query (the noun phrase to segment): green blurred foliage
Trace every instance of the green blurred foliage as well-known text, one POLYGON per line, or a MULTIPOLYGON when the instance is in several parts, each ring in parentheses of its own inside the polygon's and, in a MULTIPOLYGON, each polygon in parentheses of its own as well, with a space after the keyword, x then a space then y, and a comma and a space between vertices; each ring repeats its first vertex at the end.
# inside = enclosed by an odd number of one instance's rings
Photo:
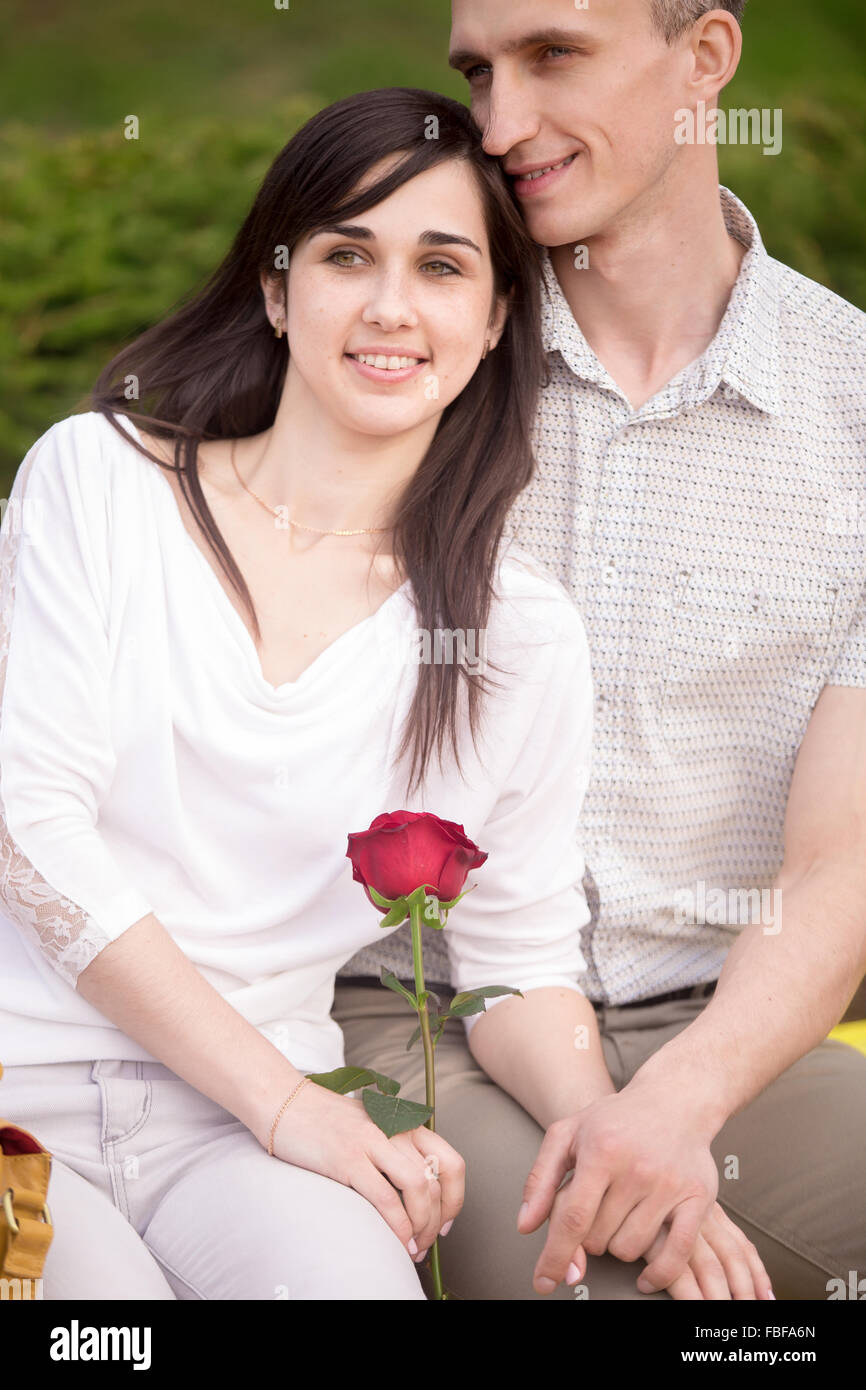
POLYGON ((120 131, 72 135, 47 142, 41 132, 17 124, 0 133, 0 180, 7 190, 0 238, 0 468, 6 485, 32 442, 51 424, 80 408, 98 373, 115 352, 203 285, 227 250, 274 155, 319 105, 301 98, 285 103, 268 118, 232 128, 211 117, 186 120, 182 134, 151 128, 146 139, 126 140, 120 131))
MULTIPOLYGON (((432 87, 467 102, 466 82, 447 68, 449 0, 333 0, 317 5, 298 0, 278 12, 270 0, 124 0, 89 0, 88 6, 64 6, 57 0, 0 0, 0 45, 5 53, 0 79, 0 381, 0 483, 6 491, 26 450, 49 425, 80 407, 101 367, 118 349, 201 285, 225 253, 270 162, 295 129, 321 106, 350 92, 394 84, 432 87), (123 119, 134 112, 142 123, 139 140, 124 139, 123 119)), ((862 0, 750 0, 744 25, 745 51, 739 74, 720 100, 721 106, 782 108, 784 125, 783 153, 769 158, 757 146, 719 147, 721 177, 753 210, 771 253, 866 309, 866 17, 862 0)))

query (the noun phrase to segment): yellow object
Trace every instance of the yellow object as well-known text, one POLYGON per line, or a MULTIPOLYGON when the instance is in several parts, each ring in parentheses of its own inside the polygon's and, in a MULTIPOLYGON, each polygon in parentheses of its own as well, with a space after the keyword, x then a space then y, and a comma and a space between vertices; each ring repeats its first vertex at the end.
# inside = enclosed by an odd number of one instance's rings
POLYGON ((16 1291, 10 1296, 34 1299, 48 1249, 53 1237, 53 1228, 46 1200, 52 1157, 28 1131, 0 1118, 0 1280, 0 1297, 8 1297, 10 1288, 16 1291))
POLYGON ((866 1055, 866 1020, 860 1020, 840 1024, 830 1032, 829 1037, 851 1045, 866 1055))

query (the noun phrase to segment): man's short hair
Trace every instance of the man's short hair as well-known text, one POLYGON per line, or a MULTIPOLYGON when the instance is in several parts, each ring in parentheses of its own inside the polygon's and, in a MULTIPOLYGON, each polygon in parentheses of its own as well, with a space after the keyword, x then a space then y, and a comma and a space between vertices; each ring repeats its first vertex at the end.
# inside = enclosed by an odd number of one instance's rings
POLYGON ((652 19, 669 44, 693 25, 704 14, 715 9, 721 9, 729 12, 741 23, 747 0, 651 0, 652 19))

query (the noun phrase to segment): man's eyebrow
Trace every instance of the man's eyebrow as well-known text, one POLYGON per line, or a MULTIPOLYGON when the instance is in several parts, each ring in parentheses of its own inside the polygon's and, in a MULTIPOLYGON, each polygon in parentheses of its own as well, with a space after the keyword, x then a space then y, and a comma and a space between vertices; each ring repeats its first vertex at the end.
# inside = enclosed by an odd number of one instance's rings
MULTIPOLYGON (((554 27, 529 33, 503 44, 500 51, 504 55, 510 55, 528 47, 549 45, 554 46, 582 45, 589 42, 589 35, 584 31, 554 27)), ((457 69, 487 61, 484 56, 469 50, 455 50, 449 54, 449 66, 457 69)))
MULTIPOLYGON (((440 246, 455 245, 464 246, 475 251, 481 256, 481 249, 469 238, 443 231, 427 230, 419 236, 419 243, 426 246, 440 246)), ((375 235, 370 228, 353 224, 328 224, 317 229, 311 234, 311 238, 321 235, 334 234, 357 240, 370 241, 375 239, 375 235)))

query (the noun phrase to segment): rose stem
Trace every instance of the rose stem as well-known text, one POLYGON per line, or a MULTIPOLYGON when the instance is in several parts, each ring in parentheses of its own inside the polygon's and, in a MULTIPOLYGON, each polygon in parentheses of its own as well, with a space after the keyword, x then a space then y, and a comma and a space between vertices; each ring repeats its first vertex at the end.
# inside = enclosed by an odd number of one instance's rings
MULTIPOLYGON (((427 1085, 427 1103, 433 1113, 425 1123, 427 1129, 436 1130, 436 1083, 433 1072, 433 1041, 430 1035, 430 1016, 425 999, 418 1009, 418 1021, 421 1026, 421 1040, 424 1046, 424 1074, 427 1085)), ((424 992, 424 963, 421 951, 421 903, 415 902, 410 904, 410 914, 412 921, 412 962, 415 968, 415 995, 420 1000, 424 992)), ((439 1237, 437 1236, 430 1248, 430 1269, 433 1276, 433 1289, 437 1299, 442 1299, 442 1275, 439 1268, 439 1237)))

